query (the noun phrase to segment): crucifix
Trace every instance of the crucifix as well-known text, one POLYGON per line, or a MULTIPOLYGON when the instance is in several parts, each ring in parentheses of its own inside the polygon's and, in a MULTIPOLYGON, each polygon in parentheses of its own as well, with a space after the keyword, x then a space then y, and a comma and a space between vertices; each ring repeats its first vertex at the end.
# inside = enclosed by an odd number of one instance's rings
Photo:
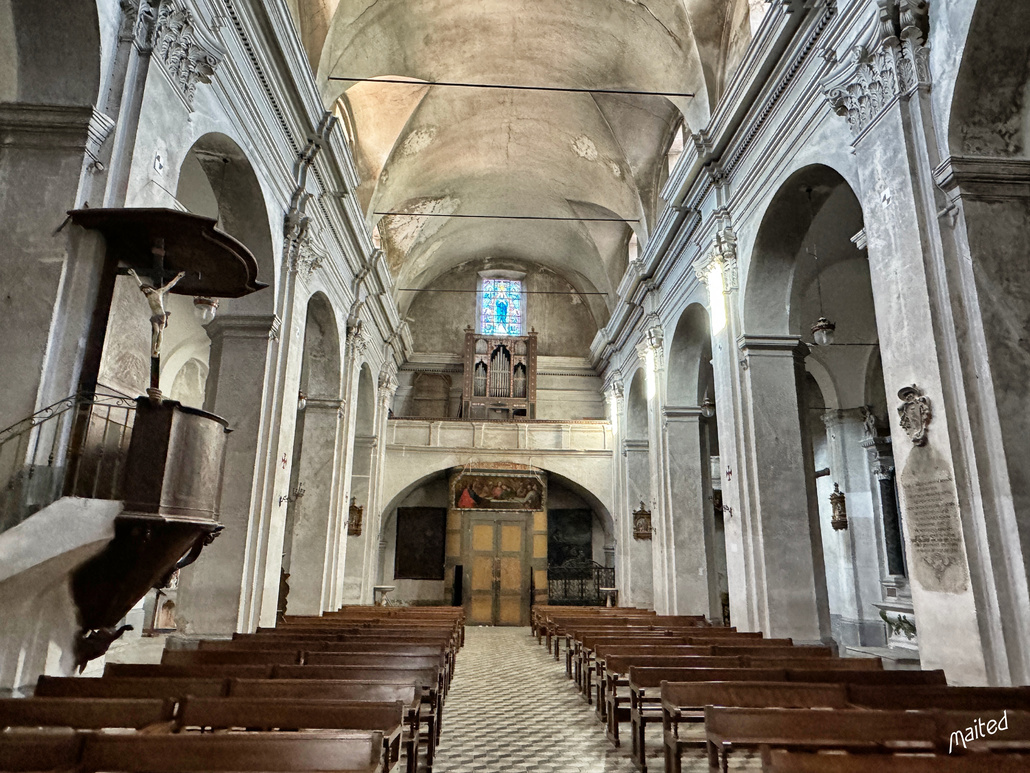
POLYGON ((170 313, 165 310, 165 297, 172 288, 185 276, 185 272, 180 272, 166 284, 160 287, 144 282, 131 267, 127 273, 135 279, 150 308, 151 314, 150 318, 152 335, 151 344, 151 383, 148 392, 152 397, 159 396, 160 355, 163 332, 167 326, 170 313))

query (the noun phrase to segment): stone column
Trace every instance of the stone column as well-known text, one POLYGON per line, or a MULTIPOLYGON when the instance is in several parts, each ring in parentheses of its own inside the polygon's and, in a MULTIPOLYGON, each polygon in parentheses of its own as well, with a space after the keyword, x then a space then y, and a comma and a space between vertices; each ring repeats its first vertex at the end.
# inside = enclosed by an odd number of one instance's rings
POLYGON ((291 550, 289 612, 298 615, 317 615, 321 613, 331 578, 332 558, 337 546, 332 538, 335 522, 332 510, 334 502, 334 472, 337 462, 336 452, 338 428, 341 420, 342 402, 338 399, 307 397, 307 406, 303 414, 302 441, 297 481, 304 489, 303 496, 294 501, 292 545, 291 550))
POLYGON ((226 527, 220 538, 206 548, 201 559, 182 571, 179 584, 176 617, 179 630, 189 634, 230 634, 237 630, 242 621, 242 610, 252 603, 255 567, 252 545, 268 536, 254 533, 260 529, 263 449, 266 442, 266 387, 271 377, 280 322, 278 316, 270 315, 221 315, 206 327, 212 341, 206 409, 227 419, 232 430, 227 440, 226 459, 220 503, 221 521, 226 527))
POLYGON ((861 443, 866 434, 863 408, 845 410, 829 409, 822 415, 826 430, 830 474, 819 492, 822 538, 828 571, 836 572, 839 585, 839 609, 831 610, 834 637, 841 646, 884 646, 886 642, 883 623, 874 604, 880 600, 880 565, 873 495, 865 450, 861 443), (829 495, 835 483, 845 498, 849 528, 835 531, 831 526, 829 495))
POLYGON ((652 583, 654 608, 660 614, 670 614, 676 603, 672 579, 676 570, 672 553, 673 539, 669 505, 664 423, 663 419, 665 399, 664 333, 660 326, 654 325, 646 331, 644 340, 637 346, 638 355, 643 362, 647 387, 648 437, 648 468, 651 498, 645 501, 652 513, 652 583))
POLYGON ((666 407, 664 413, 665 451, 663 465, 669 488, 669 530, 670 576, 673 603, 670 607, 670 614, 711 616, 714 612, 710 606, 710 582, 715 580, 714 526, 710 517, 710 508, 706 506, 703 465, 708 461, 702 458, 701 425, 700 407, 666 407))
POLYGON ((806 475, 806 461, 810 456, 805 447, 799 407, 798 373, 805 350, 796 336, 741 336, 737 343, 745 359, 744 398, 751 408, 745 429, 748 453, 750 512, 754 523, 752 547, 760 629, 769 637, 791 637, 800 642, 817 642, 829 637, 828 613, 825 609, 825 581, 818 527, 818 511, 810 513, 810 475, 806 475), (819 586, 824 591, 822 600, 816 591, 819 586))
POLYGON ((624 401, 624 390, 621 372, 615 371, 611 376, 605 390, 609 420, 611 423, 613 448, 618 449, 612 456, 613 495, 614 509, 613 513, 615 546, 613 556, 613 564, 616 569, 616 587, 620 589, 620 603, 629 604, 628 600, 630 555, 629 550, 632 538, 630 525, 631 517, 626 496, 627 456, 619 451, 623 448, 626 421, 624 401))
POLYGON ((389 413, 397 387, 395 372, 391 362, 380 374, 377 395, 375 430, 372 447, 372 458, 368 490, 368 504, 365 511, 367 521, 368 535, 365 544, 364 568, 361 591, 361 603, 368 604, 373 603, 373 588, 378 583, 380 551, 376 548, 381 537, 382 513, 383 465, 385 460, 386 444, 385 440, 389 413))
POLYGON ((715 401, 719 412, 719 438, 724 529, 731 622, 741 630, 760 630, 763 623, 752 548, 757 521, 752 517, 748 495, 749 467, 744 463, 747 440, 745 429, 750 411, 742 386, 744 375, 737 340, 740 328, 738 276, 735 235, 728 225, 718 232, 707 252, 694 263, 695 274, 706 285, 709 295, 715 401))
POLYGON ((330 595, 329 609, 336 609, 344 603, 345 596, 344 591, 348 559, 352 551, 348 550, 351 540, 347 533, 346 522, 349 517, 350 499, 354 496, 352 477, 356 454, 355 439, 357 421, 356 406, 362 356, 368 344, 359 326, 347 330, 343 378, 344 400, 344 415, 339 427, 342 447, 340 467, 342 526, 336 548, 337 556, 333 581, 333 589, 330 595))
POLYGON ((638 539, 633 536, 633 512, 642 506, 646 509, 651 508, 649 449, 647 441, 624 439, 622 446, 626 476, 626 484, 624 490, 624 506, 626 510, 626 522, 627 546, 624 552, 627 564, 624 573, 625 585, 620 588, 620 605, 654 608, 653 572, 652 565, 653 558, 652 539, 638 539))

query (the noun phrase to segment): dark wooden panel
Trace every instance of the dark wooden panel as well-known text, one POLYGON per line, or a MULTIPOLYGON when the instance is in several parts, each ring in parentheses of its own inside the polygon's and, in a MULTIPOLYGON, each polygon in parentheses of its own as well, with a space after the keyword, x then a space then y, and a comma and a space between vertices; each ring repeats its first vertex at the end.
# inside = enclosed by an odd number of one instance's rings
POLYGON ((446 518, 446 508, 412 507, 402 507, 397 510, 397 531, 394 579, 444 580, 446 518))

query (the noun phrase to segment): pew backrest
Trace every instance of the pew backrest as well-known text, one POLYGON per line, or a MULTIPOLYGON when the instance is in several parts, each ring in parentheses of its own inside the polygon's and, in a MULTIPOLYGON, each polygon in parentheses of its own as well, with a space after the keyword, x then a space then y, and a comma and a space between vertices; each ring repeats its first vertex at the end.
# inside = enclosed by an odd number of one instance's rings
POLYGON ((308 734, 274 733, 144 735, 132 734, 96 734, 88 736, 82 754, 81 771, 126 771, 134 773, 187 773, 191 771, 326 771, 370 773, 381 769, 383 742, 382 733, 374 731, 308 734))
POLYGON ((80 729, 123 728, 140 729, 169 722, 174 718, 175 701, 171 699, 42 697, 28 698, 10 698, 0 699, 0 729, 7 727, 64 727, 80 729))
POLYGON ((218 678, 170 678, 166 677, 144 678, 120 678, 116 679, 40 676, 35 691, 35 696, 46 697, 119 698, 180 698, 190 695, 202 697, 220 697, 226 695, 229 680, 218 678))

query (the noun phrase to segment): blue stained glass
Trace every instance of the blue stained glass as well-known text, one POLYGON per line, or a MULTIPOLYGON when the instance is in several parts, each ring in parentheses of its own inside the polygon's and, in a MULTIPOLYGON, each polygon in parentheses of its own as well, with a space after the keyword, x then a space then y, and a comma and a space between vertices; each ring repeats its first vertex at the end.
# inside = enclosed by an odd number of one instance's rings
POLYGON ((481 290, 482 296, 481 306, 480 333, 487 335, 522 335, 523 316, 522 299, 522 282, 518 280, 492 279, 484 279, 481 290))

